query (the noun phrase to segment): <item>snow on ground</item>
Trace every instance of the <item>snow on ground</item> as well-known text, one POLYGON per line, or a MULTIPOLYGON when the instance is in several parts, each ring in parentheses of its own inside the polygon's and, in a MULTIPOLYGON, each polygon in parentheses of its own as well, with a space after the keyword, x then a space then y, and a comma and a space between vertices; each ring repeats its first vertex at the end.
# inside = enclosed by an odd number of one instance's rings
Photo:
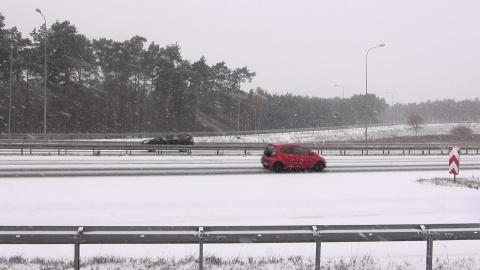
MULTIPOLYGON (((361 140, 365 138, 365 127, 352 128, 337 130, 338 129, 303 132, 296 132, 254 135, 230 136, 204 137, 196 137, 195 142, 227 142, 250 143, 288 142, 305 143, 321 143, 325 141, 346 141, 361 140)), ((368 139, 377 139, 389 137, 399 137, 414 136, 415 132, 412 128, 406 125, 397 125, 393 126, 368 127, 368 139)), ((480 134, 480 123, 468 123, 466 124, 432 124, 424 125, 418 132, 418 136, 427 135, 431 135, 450 134, 451 129, 457 126, 461 125, 470 127, 475 134, 480 134)))
MULTIPOLYGON (((320 144, 329 141, 333 142, 363 140, 365 137, 365 126, 358 126, 344 129, 338 129, 334 128, 325 130, 295 132, 287 129, 284 133, 272 133, 264 134, 242 135, 214 136, 194 137, 195 142, 213 142, 226 143, 230 142, 237 143, 268 143, 275 142, 279 143, 283 142, 288 143, 311 143, 320 144)), ((406 125, 398 125, 390 126, 368 126, 368 139, 378 139, 392 137, 402 137, 415 136, 414 129, 406 125)), ((418 136, 427 135, 435 135, 450 134, 452 128, 462 125, 470 127, 474 134, 480 134, 480 123, 449 123, 447 124, 425 124, 418 131, 418 136)), ((136 138, 127 140, 131 141, 142 141, 150 138, 136 138)), ((123 141, 126 139, 109 139, 109 141, 123 141)))
MULTIPOLYGON (((1 180, 0 199, 0 218, 2 225, 164 225, 191 225, 195 226, 224 225, 300 225, 339 224, 382 224, 461 223, 480 223, 480 191, 472 189, 429 185, 416 182, 419 178, 445 177, 446 172, 383 172, 376 173, 294 173, 258 175, 214 176, 119 177, 111 178, 93 177, 63 178, 14 178, 1 180)), ((425 242, 383 243, 325 243, 322 249, 322 258, 350 257, 359 254, 371 254, 378 258, 393 258, 420 261, 424 260, 426 246, 425 242)), ((82 256, 108 255, 113 254, 130 257, 161 256, 172 257, 198 253, 198 245, 83 245, 82 256)), ((314 244, 280 244, 270 245, 238 244, 234 245, 205 245, 205 253, 224 257, 245 256, 264 256, 269 254, 313 256, 314 244)), ((435 256, 443 258, 479 257, 480 241, 445 241, 435 243, 435 256)), ((68 245, 54 246, 7 246, 0 246, 0 254, 15 254, 72 257, 73 247, 68 245)), ((480 171, 468 171, 468 175, 480 175, 480 171)))

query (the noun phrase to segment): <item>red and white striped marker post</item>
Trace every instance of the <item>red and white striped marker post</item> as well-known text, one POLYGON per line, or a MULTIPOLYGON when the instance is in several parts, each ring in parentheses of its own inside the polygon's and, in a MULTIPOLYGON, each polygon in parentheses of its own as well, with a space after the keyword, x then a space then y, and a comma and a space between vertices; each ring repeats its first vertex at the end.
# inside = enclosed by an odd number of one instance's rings
POLYGON ((460 148, 458 147, 454 147, 450 146, 449 149, 449 173, 454 175, 454 183, 456 180, 456 175, 460 174, 459 173, 460 157, 460 148))

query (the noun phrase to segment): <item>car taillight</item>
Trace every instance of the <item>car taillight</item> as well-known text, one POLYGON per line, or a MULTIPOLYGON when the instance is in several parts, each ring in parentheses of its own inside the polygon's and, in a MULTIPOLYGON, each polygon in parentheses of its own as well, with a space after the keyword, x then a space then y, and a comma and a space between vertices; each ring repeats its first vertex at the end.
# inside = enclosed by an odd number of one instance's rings
POLYGON ((193 141, 193 136, 189 135, 189 140, 192 141, 193 141))
POLYGON ((272 154, 272 156, 276 156, 277 154, 276 149, 273 149, 271 156, 272 154))

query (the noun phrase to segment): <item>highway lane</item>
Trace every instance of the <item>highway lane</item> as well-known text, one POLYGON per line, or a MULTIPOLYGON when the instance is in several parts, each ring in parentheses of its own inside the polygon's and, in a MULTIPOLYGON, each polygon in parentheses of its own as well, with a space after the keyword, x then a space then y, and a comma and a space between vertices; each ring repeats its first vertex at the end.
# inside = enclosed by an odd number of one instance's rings
MULTIPOLYGON (((113 156, 105 157, 83 156, 29 156, 15 157, 1 156, 0 161, 0 177, 51 177, 110 176, 156 176, 179 175, 227 175, 250 174, 268 174, 272 172, 263 168, 260 163, 260 156, 180 156, 176 157, 162 156, 113 156)), ((327 168, 321 173, 352 172, 409 171, 448 170, 448 156, 327 156, 327 168)), ((480 170, 480 157, 463 155, 460 162, 460 170, 480 170)), ((297 172, 284 172, 288 173, 299 173, 297 172)))

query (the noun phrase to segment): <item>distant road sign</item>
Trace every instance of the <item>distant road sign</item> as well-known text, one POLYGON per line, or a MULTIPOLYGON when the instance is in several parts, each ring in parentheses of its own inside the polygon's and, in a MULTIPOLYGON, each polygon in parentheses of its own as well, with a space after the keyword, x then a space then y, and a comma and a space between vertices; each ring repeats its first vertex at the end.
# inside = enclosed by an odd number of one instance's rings
POLYGON ((458 175, 459 173, 460 153, 460 148, 458 147, 454 147, 450 146, 449 149, 449 173, 451 174, 458 175))

